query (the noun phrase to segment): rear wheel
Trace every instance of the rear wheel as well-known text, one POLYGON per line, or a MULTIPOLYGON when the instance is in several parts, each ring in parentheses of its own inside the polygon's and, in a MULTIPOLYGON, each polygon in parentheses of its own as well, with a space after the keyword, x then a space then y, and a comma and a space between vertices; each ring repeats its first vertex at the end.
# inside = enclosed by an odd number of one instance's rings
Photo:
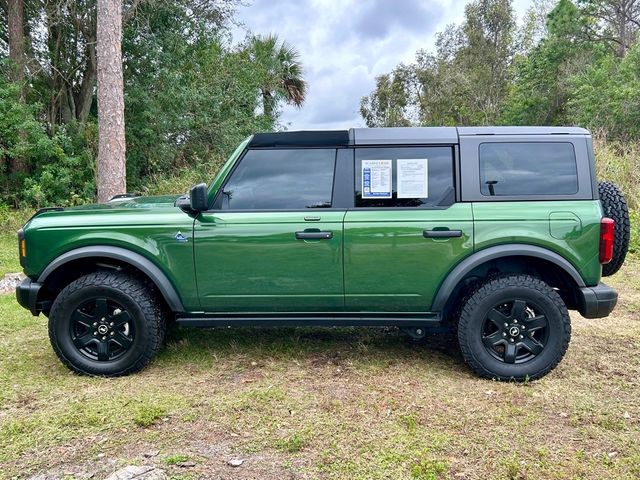
POLYGON ((493 278, 480 285, 466 300, 462 307, 458 325, 458 339, 464 359, 474 372, 483 377, 505 380, 521 381, 540 378, 553 369, 563 357, 569 345, 571 327, 567 309, 557 292, 541 280, 528 275, 515 274, 493 278))
POLYGON ((628 250, 630 237, 630 221, 628 207, 624 196, 618 187, 614 184, 610 182, 600 182, 598 185, 600 200, 606 217, 613 219, 615 221, 614 240, 613 258, 610 262, 602 266, 602 272, 603 276, 609 276, 614 274, 620 269, 624 262, 628 250))
POLYGON ((125 375, 139 370, 146 366, 162 345, 167 325, 151 288, 142 281, 121 272, 102 271, 89 274, 78 279, 63 289, 54 302, 49 317, 49 337, 55 352, 65 365, 77 373, 105 376, 125 375))

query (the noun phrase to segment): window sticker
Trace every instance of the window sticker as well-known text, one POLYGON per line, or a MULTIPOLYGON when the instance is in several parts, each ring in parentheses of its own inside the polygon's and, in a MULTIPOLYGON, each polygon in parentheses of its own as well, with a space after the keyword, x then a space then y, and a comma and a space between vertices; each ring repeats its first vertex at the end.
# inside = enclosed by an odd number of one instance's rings
POLYGON ((362 198, 392 198, 392 160, 362 160, 362 198))
POLYGON ((397 198, 428 198, 428 159, 425 158, 421 159, 397 159, 397 198))

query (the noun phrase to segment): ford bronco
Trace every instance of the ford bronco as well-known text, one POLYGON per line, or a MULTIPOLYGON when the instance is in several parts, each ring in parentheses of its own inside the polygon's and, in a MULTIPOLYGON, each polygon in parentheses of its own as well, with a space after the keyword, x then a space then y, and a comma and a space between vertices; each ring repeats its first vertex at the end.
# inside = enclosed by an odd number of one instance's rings
POLYGON ((27 277, 17 289, 18 302, 34 315, 47 315, 51 345, 62 362, 75 372, 105 376, 129 374, 145 367, 161 347, 169 322, 191 327, 270 325, 397 326, 416 339, 435 329, 455 331, 464 360, 477 375, 502 380, 537 379, 555 368, 567 350, 571 333, 569 308, 588 318, 606 317, 616 305, 617 293, 601 282, 601 276, 615 273, 624 261, 629 239, 629 216, 623 196, 614 185, 596 181, 592 138, 585 129, 558 127, 437 127, 433 128, 382 128, 257 134, 242 142, 211 183, 195 185, 189 195, 152 197, 119 196, 104 204, 39 210, 18 233, 20 262, 27 277))

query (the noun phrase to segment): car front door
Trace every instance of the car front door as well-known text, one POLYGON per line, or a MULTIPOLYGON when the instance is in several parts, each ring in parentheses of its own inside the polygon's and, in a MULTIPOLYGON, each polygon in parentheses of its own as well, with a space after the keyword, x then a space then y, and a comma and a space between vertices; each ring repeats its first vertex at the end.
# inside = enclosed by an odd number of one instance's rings
POLYGON ((344 222, 345 262, 345 305, 348 312, 382 312, 423 313, 428 312, 438 288, 450 270, 463 258, 473 252, 473 220, 471 204, 457 203, 454 178, 454 146, 433 146, 429 147, 413 147, 357 148, 355 154, 355 208, 349 210, 344 222))
POLYGON ((343 259, 343 221, 346 209, 333 208, 332 196, 337 152, 335 148, 315 148, 293 149, 256 148, 247 150, 233 170, 217 195, 212 209, 199 215, 194 226, 194 255, 199 296, 202 309, 206 312, 265 313, 290 312, 335 312, 344 310, 343 259))

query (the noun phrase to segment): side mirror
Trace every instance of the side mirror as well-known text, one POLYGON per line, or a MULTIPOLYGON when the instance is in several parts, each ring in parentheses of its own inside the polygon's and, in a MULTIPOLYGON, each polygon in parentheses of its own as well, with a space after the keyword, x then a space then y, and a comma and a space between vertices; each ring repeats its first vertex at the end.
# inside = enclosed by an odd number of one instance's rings
POLYGON ((201 183, 191 188, 190 194, 190 208, 195 212, 200 212, 208 210, 209 206, 208 203, 208 199, 207 184, 201 183))

